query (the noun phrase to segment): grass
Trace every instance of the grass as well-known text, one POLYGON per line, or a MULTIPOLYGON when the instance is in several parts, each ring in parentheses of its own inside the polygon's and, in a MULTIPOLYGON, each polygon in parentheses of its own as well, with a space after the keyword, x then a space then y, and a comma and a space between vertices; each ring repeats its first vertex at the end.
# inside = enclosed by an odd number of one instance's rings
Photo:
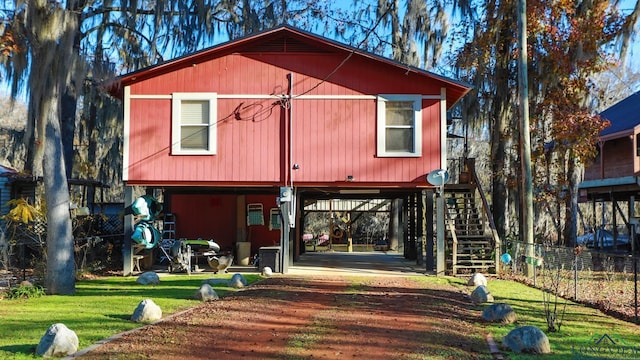
MULTIPOLYGON (((477 306, 479 322, 486 330, 486 334, 491 334, 499 347, 504 336, 517 327, 528 325, 536 326, 543 330, 549 339, 552 354, 544 355, 534 355, 520 354, 504 351, 508 358, 517 360, 536 359, 573 359, 576 352, 584 352, 591 346, 592 351, 596 348, 595 341, 606 334, 625 347, 626 355, 614 354, 618 357, 606 357, 604 353, 599 353, 597 358, 640 358, 640 326, 608 316, 596 309, 569 301, 567 303, 566 310, 560 331, 551 333, 547 332, 542 291, 519 283, 506 280, 494 280, 490 279, 487 285, 496 302, 503 302, 509 304, 516 312, 518 319, 516 324, 505 325, 485 323, 480 319, 482 310, 488 305, 477 306), (635 354, 629 355, 629 347, 634 348, 635 354)), ((558 306, 558 317, 564 305, 565 299, 559 299, 558 306)), ((621 351, 619 347, 614 346, 610 348, 603 347, 599 350, 612 351, 621 351)), ((465 280, 460 279, 452 281, 465 287, 465 280)))
MULTIPOLYGON (((55 323, 63 323, 78 335, 81 349, 118 333, 144 325, 129 321, 131 314, 140 301, 150 298, 161 307, 164 316, 180 311, 198 304, 192 297, 204 278, 230 278, 232 274, 194 274, 163 276, 159 285, 145 286, 137 284, 134 277, 111 277, 80 281, 76 284, 77 294, 72 296, 45 296, 37 298, 13 300, 0 300, 0 359, 37 359, 35 348, 49 326, 55 323)), ((553 354, 547 355, 529 355, 504 352, 510 359, 522 360, 533 359, 573 359, 573 349, 583 348, 606 334, 628 346, 640 347, 640 326, 612 318, 595 309, 579 304, 568 302, 561 332, 547 333, 553 354)), ((478 314, 478 325, 484 333, 478 336, 492 335, 498 345, 507 333, 518 326, 534 325, 546 332, 546 324, 541 291, 513 281, 489 279, 488 287, 497 302, 505 302, 511 305, 519 316, 517 324, 505 325, 484 323, 481 319, 481 313, 486 305, 474 306, 478 314)), ((467 289, 464 279, 445 277, 415 277, 417 281, 434 282, 440 284, 448 284, 467 289)), ((292 346, 311 343, 325 331, 326 325, 320 321, 314 325, 314 331, 304 337, 294 339, 292 346)), ((221 286, 213 286, 220 296, 234 289, 221 286)), ((259 275, 247 274, 246 278, 250 283, 261 279, 259 275)), ((355 282, 347 291, 356 293, 361 286, 355 282)), ((640 359, 640 350, 635 356, 640 359)))
MULTIPOLYGON (((130 321, 131 315, 141 300, 151 299, 163 310, 163 317, 197 305, 201 302, 192 298, 204 279, 217 278, 231 278, 232 274, 198 274, 196 275, 178 275, 162 276, 160 284, 151 286, 136 284, 136 277, 111 277, 80 281, 76 283, 76 294, 69 296, 51 295, 28 299, 8 300, 0 300, 0 359, 39 359, 34 350, 51 324, 62 323, 75 332, 79 339, 79 348, 83 349, 99 341, 118 333, 145 325, 130 321)), ((213 287, 220 296, 237 289, 216 285, 213 287)), ((250 284, 261 278, 258 274, 246 274, 245 277, 250 284)))

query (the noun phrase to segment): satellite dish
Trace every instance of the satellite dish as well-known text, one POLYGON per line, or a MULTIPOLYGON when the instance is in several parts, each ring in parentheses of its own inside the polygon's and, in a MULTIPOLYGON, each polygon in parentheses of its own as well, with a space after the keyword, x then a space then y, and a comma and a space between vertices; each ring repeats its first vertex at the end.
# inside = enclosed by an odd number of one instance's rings
POLYGON ((427 176, 427 180, 431 185, 438 186, 442 186, 448 182, 449 178, 449 174, 447 170, 440 169, 436 169, 436 170, 430 172, 427 176))

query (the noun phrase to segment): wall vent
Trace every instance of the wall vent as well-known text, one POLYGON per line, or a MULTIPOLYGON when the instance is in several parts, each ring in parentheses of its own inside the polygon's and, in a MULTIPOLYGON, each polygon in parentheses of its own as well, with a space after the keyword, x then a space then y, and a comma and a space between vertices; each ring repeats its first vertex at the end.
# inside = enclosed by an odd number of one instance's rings
POLYGON ((324 49, 290 37, 282 37, 255 44, 246 48, 241 52, 250 53, 254 53, 258 52, 263 53, 269 52, 286 53, 327 53, 328 51, 324 49))

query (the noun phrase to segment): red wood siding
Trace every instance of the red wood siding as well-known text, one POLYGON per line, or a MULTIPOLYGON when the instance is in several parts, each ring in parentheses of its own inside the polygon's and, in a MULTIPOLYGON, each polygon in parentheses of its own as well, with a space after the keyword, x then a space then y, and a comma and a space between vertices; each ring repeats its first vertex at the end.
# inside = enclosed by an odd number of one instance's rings
POLYGON ((634 173, 634 164, 637 160, 637 156, 635 156, 635 150, 633 141, 629 136, 617 139, 611 140, 604 142, 604 149, 594 164, 585 169, 585 173, 584 180, 595 180, 611 178, 615 178, 638 175, 634 173), (601 162, 602 158, 604 166, 604 178, 601 173, 601 162))
POLYGON ((213 239, 223 248, 232 249, 237 241, 241 241, 245 239, 237 239, 236 228, 240 219, 235 215, 239 213, 246 217, 246 204, 253 203, 259 203, 263 205, 264 225, 253 225, 247 227, 247 240, 251 242, 251 254, 257 253, 260 247, 277 245, 280 240, 280 230, 269 230, 269 209, 277 207, 275 196, 271 195, 247 195, 245 207, 242 211, 237 211, 237 197, 233 195, 205 195, 183 194, 172 194, 171 199, 171 211, 176 217, 176 238, 199 239, 213 239))
POLYGON ((422 181, 421 175, 439 167, 439 157, 440 135, 438 131, 434 131, 429 119, 439 115, 439 102, 434 100, 423 101, 423 156, 418 158, 376 158, 376 112, 374 100, 326 100, 322 101, 300 100, 294 103, 293 128, 294 126, 293 162, 300 164, 300 169, 294 172, 294 181, 305 183, 323 182, 328 183, 344 182, 348 175, 353 176, 355 182, 399 182, 422 181))
POLYGON ((214 239, 222 248, 231 247, 236 237, 235 229, 236 219, 236 197, 232 195, 207 195, 180 194, 171 196, 171 212, 176 215, 176 238, 180 238, 195 239, 199 238, 206 239, 214 239))
MULTIPOLYGON (((328 54, 232 54, 136 83, 131 86, 128 183, 203 184, 238 184, 271 186, 285 183, 288 166, 288 112, 277 99, 218 98, 218 115, 217 154, 212 156, 170 156, 171 130, 171 99, 136 98, 137 95, 166 96, 176 92, 215 92, 221 95, 279 95, 288 93, 288 73, 294 76, 293 95, 348 95, 407 94, 440 95, 440 84, 412 72, 369 59, 351 59, 326 81, 321 81, 344 60, 344 55, 328 54)), ((376 102, 372 99, 294 99, 292 103, 293 135, 293 162, 302 166, 292 175, 299 185, 334 185, 352 174, 355 183, 401 186, 422 183, 426 173, 440 167, 440 100, 424 100, 422 158, 376 158, 376 102)))
POLYGON ((276 197, 272 195, 246 195, 246 204, 255 203, 263 204, 264 225, 255 225, 247 226, 247 240, 251 242, 252 255, 253 254, 257 253, 260 247, 279 245, 280 239, 281 231, 276 229, 272 230, 269 229, 270 213, 270 208, 277 208, 276 197))

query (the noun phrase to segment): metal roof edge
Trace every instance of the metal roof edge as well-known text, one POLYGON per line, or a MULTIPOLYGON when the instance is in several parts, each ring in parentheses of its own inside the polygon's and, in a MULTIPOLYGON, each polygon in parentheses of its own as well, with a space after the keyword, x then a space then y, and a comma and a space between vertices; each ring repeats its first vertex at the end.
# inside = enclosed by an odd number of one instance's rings
POLYGON ((378 55, 364 51, 352 46, 288 25, 281 25, 273 28, 251 34, 206 48, 190 54, 185 55, 154 65, 125 74, 118 77, 114 80, 104 85, 113 96, 121 97, 122 87, 162 73, 165 71, 168 72, 182 64, 192 64, 194 60, 209 56, 213 53, 220 52, 230 48, 237 47, 249 41, 272 34, 285 31, 308 39, 312 41, 321 42, 345 52, 352 52, 360 56, 368 58, 411 71, 458 88, 462 88, 460 97, 453 104, 466 95, 473 87, 469 84, 409 65, 378 55))
POLYGON ((617 139, 628 136, 633 135, 634 133, 635 128, 631 128, 631 129, 622 130, 617 132, 600 136, 600 141, 607 141, 617 139))
POLYGON ((625 177, 602 179, 598 179, 582 181, 579 186, 579 189, 584 189, 600 187, 606 187, 626 185, 631 185, 635 184, 638 185, 638 177, 634 176, 625 176, 625 177))

